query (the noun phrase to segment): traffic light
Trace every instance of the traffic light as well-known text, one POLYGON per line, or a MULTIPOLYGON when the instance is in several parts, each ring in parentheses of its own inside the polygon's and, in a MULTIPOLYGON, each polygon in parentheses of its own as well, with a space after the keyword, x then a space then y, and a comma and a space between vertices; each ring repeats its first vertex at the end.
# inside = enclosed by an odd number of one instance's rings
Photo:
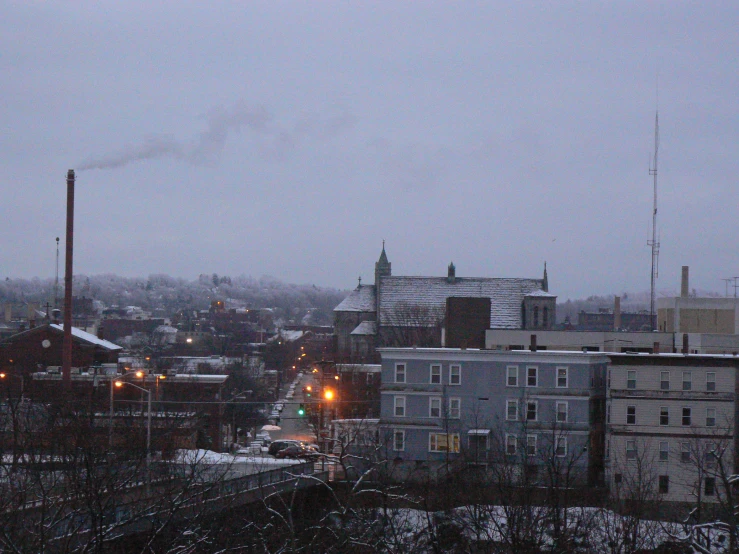
POLYGON ((305 415, 306 411, 305 410, 305 405, 301 403, 299 406, 297 413, 301 417, 305 415))
POLYGON ((312 386, 311 385, 307 385, 304 389, 305 394, 307 397, 311 397, 312 390, 312 386))

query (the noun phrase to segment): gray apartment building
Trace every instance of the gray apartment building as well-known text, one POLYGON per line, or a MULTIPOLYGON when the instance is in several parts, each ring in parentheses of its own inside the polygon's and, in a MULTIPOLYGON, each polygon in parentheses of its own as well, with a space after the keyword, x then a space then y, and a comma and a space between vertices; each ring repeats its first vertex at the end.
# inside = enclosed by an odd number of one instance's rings
POLYGON ((600 353, 568 352, 502 351, 450 348, 381 348, 382 374, 380 430, 389 443, 396 464, 415 470, 420 467, 436 476, 467 464, 518 464, 532 474, 543 473, 543 466, 552 461, 577 471, 580 479, 595 482, 602 480, 603 467, 606 378, 608 357, 600 353))
POLYGON ((609 354, 611 362, 608 372, 606 478, 611 493, 626 499, 633 497, 647 497, 654 500, 695 504, 718 504, 725 498, 725 478, 736 470, 735 446, 737 370, 739 366, 739 357, 726 355, 664 354, 634 354, 609 354))

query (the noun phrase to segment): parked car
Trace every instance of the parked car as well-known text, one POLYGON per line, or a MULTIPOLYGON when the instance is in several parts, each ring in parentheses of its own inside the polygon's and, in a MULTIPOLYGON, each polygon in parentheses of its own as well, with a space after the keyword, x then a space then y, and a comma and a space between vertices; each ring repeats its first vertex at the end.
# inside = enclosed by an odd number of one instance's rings
POLYGON ((277 452, 276 458, 281 458, 296 459, 300 458, 309 459, 313 459, 319 456, 319 454, 311 449, 307 448, 301 444, 294 444, 277 452))
POLYGON ((292 445, 302 445, 301 441, 285 439, 286 440, 277 440, 271 443, 268 450, 268 454, 275 456, 282 450, 292 445))

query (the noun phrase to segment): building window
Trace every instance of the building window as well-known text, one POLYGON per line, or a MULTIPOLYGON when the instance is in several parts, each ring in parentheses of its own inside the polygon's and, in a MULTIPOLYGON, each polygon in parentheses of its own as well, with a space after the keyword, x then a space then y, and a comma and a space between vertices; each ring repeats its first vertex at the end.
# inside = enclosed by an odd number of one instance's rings
POLYGON ((626 460, 636 460, 636 440, 626 440, 626 460))
POLYGON ((393 436, 393 451, 405 451, 405 430, 395 430, 393 436))
POLYGON ((660 475, 658 481, 659 489, 659 493, 662 494, 668 494, 669 492, 669 476, 665 475, 660 475))
POLYGON ((510 421, 514 421, 518 420, 518 400, 507 400, 507 410, 506 419, 510 421))
POLYGON ((622 474, 620 473, 615 473, 614 476, 614 483, 616 484, 620 484, 622 481, 622 474))
POLYGON ((443 452, 458 453, 460 449, 459 433, 450 434, 442 433, 429 433, 429 452, 443 452))
POLYGON ((685 426, 689 426, 693 423, 691 422, 692 418, 692 409, 688 407, 684 407, 683 409, 682 407, 682 425, 685 426))
POLYGON ((610 367, 607 371, 607 386, 610 390, 611 386, 611 372, 610 367))
POLYGON ((668 407, 660 407, 660 426, 668 426, 669 424, 669 411, 668 407))
POLYGON ((543 318, 542 325, 547 328, 549 318, 548 307, 544 306, 542 312, 543 310, 543 318))
POLYGON ((556 402, 556 421, 560 423, 567 422, 568 418, 568 402, 556 402))
POLYGON ((538 387, 538 367, 527 367, 527 387, 538 387))
POLYGON ((692 390, 692 371, 684 371, 682 374, 682 391, 688 391, 692 390))
POLYGON ((668 461, 669 457, 669 443, 665 441, 661 441, 659 444, 659 461, 664 462, 668 461))
POLYGON ((716 373, 714 372, 707 372, 706 375, 706 390, 710 392, 716 390, 716 373))
POLYGON ((626 424, 629 425, 635 425, 636 423, 636 406, 632 405, 633 406, 627 406, 626 415, 626 424))
POLYGON ((509 455, 516 455, 516 444, 517 440, 515 435, 506 434, 506 453, 509 455))
POLYGON ((567 437, 556 437, 555 452, 555 456, 562 457, 566 456, 567 452, 567 437))
POLYGON ((537 435, 533 434, 534 435, 527 435, 527 445, 526 452, 528 456, 535 456, 537 453, 537 435))
POLYGON ((707 477, 705 479, 704 492, 706 496, 715 496, 715 484, 716 482, 714 477, 707 477))
POLYGON ((429 400, 429 417, 433 418, 437 418, 441 417, 441 398, 437 397, 430 397, 429 400))
POLYGON ((395 369, 395 383, 406 383, 406 364, 402 363, 403 364, 396 364, 395 369))
POLYGON ((449 399, 449 419, 460 419, 461 407, 461 399, 457 397, 453 397, 449 399))
POLYGON ((636 389, 636 374, 637 374, 636 370, 628 370, 627 373, 627 389, 636 389))
POLYGON ((534 326, 537 327, 539 326, 539 307, 535 306, 533 310, 534 326))
POLYGON ((406 400, 406 396, 394 396, 394 415, 397 417, 405 417, 406 400))
POLYGON ((461 365, 455 364, 451 365, 450 364, 449 385, 461 385, 461 365))
POLYGON ((507 378, 506 385, 510 387, 518 387, 518 366, 507 366, 507 378))
POLYGON ((689 463, 691 460, 691 458, 690 443, 682 443, 680 444, 681 448, 681 462, 685 463, 689 463))
POLYGON ((561 368, 557 368, 557 388, 568 388, 568 368, 564 367, 559 367, 561 368))
POLYGON ((526 420, 529 421, 537 421, 537 401, 527 401, 526 420))
POLYGON ((715 427, 716 423, 716 409, 714 408, 707 408, 706 411, 706 426, 709 427, 715 427))
POLYGON ((668 371, 662 371, 660 375, 660 389, 663 390, 670 390, 670 372, 668 371))
POLYGON ((442 369, 440 364, 432 364, 430 367, 430 384, 441 384, 441 369, 442 369))
POLYGON ((609 425, 611 421, 611 407, 610 402, 606 407, 606 421, 609 425))

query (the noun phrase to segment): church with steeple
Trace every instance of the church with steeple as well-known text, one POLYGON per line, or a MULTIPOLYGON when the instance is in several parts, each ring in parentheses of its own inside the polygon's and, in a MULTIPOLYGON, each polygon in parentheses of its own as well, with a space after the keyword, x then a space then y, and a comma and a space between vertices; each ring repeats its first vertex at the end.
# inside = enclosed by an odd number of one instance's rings
POLYGON ((458 277, 454 263, 448 264, 446 277, 394 276, 383 242, 382 252, 375 265, 374 284, 359 284, 334 310, 334 329, 337 361, 352 362, 372 362, 378 359, 375 348, 383 346, 452 347, 484 347, 484 330, 491 329, 549 330, 553 328, 556 318, 556 296, 549 292, 547 269, 544 263, 543 278, 458 277))

